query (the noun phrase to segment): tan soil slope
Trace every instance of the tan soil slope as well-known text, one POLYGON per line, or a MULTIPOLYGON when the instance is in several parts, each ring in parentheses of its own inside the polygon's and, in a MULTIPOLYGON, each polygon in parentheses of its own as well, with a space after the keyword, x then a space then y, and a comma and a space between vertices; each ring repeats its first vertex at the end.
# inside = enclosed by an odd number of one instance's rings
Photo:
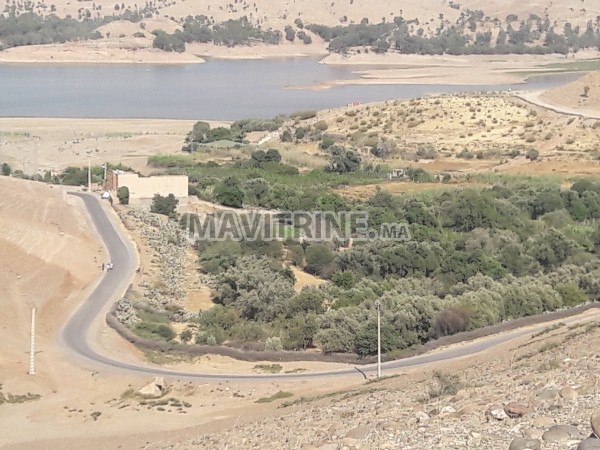
POLYGON ((597 113, 600 112, 600 70, 586 75, 574 82, 558 88, 549 91, 543 94, 541 98, 550 104, 570 108, 584 112, 589 111, 597 113), (585 96, 585 87, 590 88, 585 96))
POLYGON ((66 197, 56 188, 41 184, 0 176, 0 266, 0 296, 3 306, 0 321, 3 336, 0 340, 0 373, 4 381, 27 370, 27 360, 30 308, 38 306, 39 338, 45 353, 40 355, 40 359, 49 359, 48 341, 52 342, 61 320, 77 305, 83 289, 98 275, 99 244, 91 234, 85 217, 73 205, 75 198, 65 201, 66 197))

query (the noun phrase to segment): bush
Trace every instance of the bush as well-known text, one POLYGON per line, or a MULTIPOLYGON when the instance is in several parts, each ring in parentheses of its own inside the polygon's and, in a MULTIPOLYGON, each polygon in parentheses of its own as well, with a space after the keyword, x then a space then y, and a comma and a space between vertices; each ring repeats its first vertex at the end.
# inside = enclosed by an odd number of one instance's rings
POLYGON ((533 161, 538 159, 539 155, 539 151, 535 149, 529 149, 526 154, 526 158, 533 161))
POLYGON ((331 249, 325 245, 321 244, 314 244, 307 248, 305 252, 305 257, 306 263, 305 270, 310 273, 316 275, 320 275, 325 267, 334 261, 334 255, 331 249))
POLYGON ((124 186, 122 186, 118 188, 117 192, 117 196, 119 200, 120 203, 124 205, 128 205, 129 203, 129 191, 128 187, 124 186))
POLYGON ((167 196, 163 196, 159 194, 155 194, 152 201, 151 208, 151 212, 165 215, 171 217, 175 217, 176 215, 175 211, 178 205, 179 201, 172 193, 167 196))
POLYGON ((3 163, 0 170, 2 175, 5 176, 10 176, 12 172, 12 169, 10 165, 6 163, 3 163))
POLYGON ((278 337, 271 337, 266 340, 265 345, 265 350, 268 351, 279 351, 283 350, 283 346, 280 338, 278 337))
POLYGON ((328 129, 328 125, 326 121, 322 120, 317 122, 312 126, 317 130, 320 131, 324 131, 328 129))

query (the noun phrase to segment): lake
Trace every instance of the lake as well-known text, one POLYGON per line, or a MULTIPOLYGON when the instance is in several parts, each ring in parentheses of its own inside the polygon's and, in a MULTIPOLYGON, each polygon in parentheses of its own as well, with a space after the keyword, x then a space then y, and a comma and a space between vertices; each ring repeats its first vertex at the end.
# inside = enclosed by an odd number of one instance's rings
POLYGON ((477 86, 417 85, 358 85, 342 86, 323 91, 286 89, 292 86, 311 86, 330 81, 359 78, 353 71, 366 70, 367 66, 335 66, 320 64, 313 58, 260 60, 211 60, 204 64, 168 65, 106 64, 93 65, 0 64, 0 82, 3 89, 0 98, 0 117, 143 118, 234 120, 244 118, 266 118, 301 110, 337 107, 351 103, 413 98, 435 93, 465 92, 516 89, 541 89, 560 85, 577 78, 580 74, 569 74, 533 77, 527 85, 477 86))

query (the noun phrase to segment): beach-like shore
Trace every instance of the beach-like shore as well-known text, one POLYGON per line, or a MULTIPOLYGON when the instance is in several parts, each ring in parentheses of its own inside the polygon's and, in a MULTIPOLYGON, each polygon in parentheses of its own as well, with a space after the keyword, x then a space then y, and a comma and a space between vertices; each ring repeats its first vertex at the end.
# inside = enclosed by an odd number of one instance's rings
POLYGON ((195 43, 188 45, 184 53, 167 52, 152 47, 152 39, 126 37, 57 44, 16 47, 0 52, 0 63, 62 64, 115 64, 198 64, 210 59, 235 59, 233 60, 307 57, 322 58, 320 62, 327 65, 348 65, 356 67, 358 78, 349 80, 337 80, 314 86, 295 86, 291 88, 320 90, 342 85, 398 84, 495 85, 524 82, 529 75, 536 72, 547 72, 549 64, 600 58, 600 51, 583 51, 568 57, 561 55, 464 55, 460 56, 440 55, 431 56, 390 53, 382 55, 366 53, 348 55, 330 54, 323 43, 307 45, 298 42, 275 45, 261 45, 229 47, 195 43))

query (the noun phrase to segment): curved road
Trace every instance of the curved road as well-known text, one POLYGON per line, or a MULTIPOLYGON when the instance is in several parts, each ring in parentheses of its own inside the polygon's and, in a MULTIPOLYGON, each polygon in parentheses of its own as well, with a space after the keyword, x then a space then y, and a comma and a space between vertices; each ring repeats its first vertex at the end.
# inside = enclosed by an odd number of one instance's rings
MULTIPOLYGON (((135 252, 130 242, 121 232, 119 227, 107 213, 97 197, 89 194, 72 193, 83 201, 98 233, 102 239, 115 266, 115 270, 107 271, 61 332, 60 341, 75 353, 89 361, 108 367, 142 375, 165 376, 199 380, 217 379, 222 380, 263 380, 332 377, 359 373, 351 368, 332 371, 274 375, 266 374, 224 374, 191 372, 160 368, 139 364, 125 362, 99 352, 93 345, 93 333, 98 331, 99 316, 109 308, 127 288, 137 267, 135 252)), ((448 361, 486 351, 498 345, 547 327, 547 323, 536 327, 516 330, 433 353, 389 362, 382 364, 382 369, 405 369, 435 362, 448 361)), ((376 372, 376 365, 360 367, 363 372, 376 372)), ((562 322, 570 322, 567 318, 562 322)))

